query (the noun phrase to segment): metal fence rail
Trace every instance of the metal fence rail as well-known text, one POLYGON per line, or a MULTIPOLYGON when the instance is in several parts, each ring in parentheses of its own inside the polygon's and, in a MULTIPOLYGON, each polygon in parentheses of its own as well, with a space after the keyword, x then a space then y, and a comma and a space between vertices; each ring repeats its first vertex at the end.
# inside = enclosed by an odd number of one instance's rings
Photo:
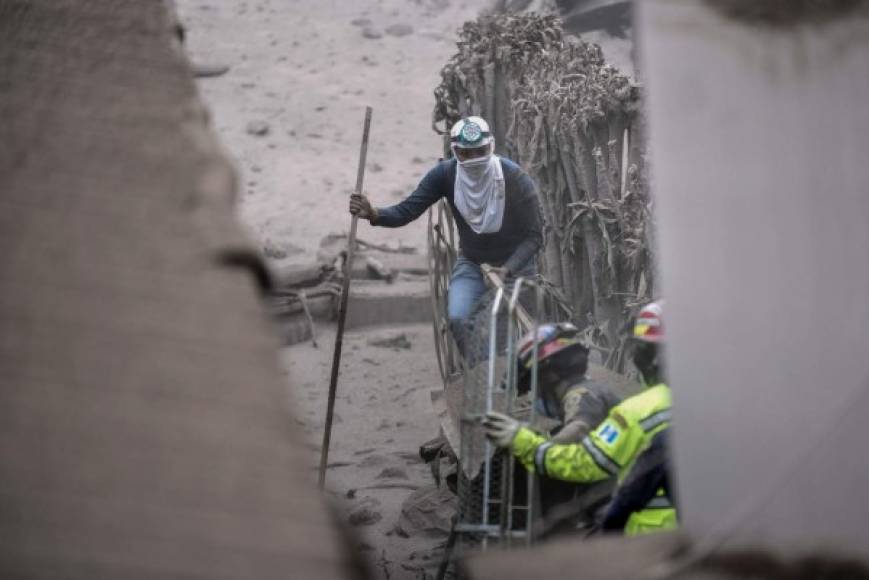
POLYGON ((560 292, 542 276, 504 280, 484 265, 484 274, 490 290, 479 302, 467 328, 464 351, 460 352, 450 332, 446 310, 449 278, 456 256, 454 222, 448 205, 441 201, 429 211, 429 258, 436 350, 446 395, 461 388, 461 399, 447 419, 460 435, 453 446, 458 459, 458 511, 454 528, 454 558, 470 551, 519 542, 532 543, 538 501, 535 477, 532 473, 522 474, 510 453, 499 453, 486 441, 482 428, 482 419, 488 411, 497 410, 533 424, 537 422, 532 402, 537 391, 537 367, 532 367, 530 392, 520 398, 517 387, 516 349, 520 338, 543 322, 572 320, 573 312, 560 292))
POLYGON ((520 278, 503 283, 491 270, 485 272, 492 289, 482 300, 469 326, 467 350, 464 354, 463 394, 459 458, 461 468, 459 481, 458 548, 460 553, 472 549, 486 549, 492 544, 532 543, 536 513, 537 494, 535 475, 517 470, 511 453, 497 453, 484 437, 480 420, 488 411, 497 410, 533 424, 537 422, 533 404, 537 388, 537 367, 532 367, 530 392, 520 397, 518 393, 516 351, 519 340, 526 332, 535 331, 540 322, 570 319, 570 310, 541 278, 520 278))

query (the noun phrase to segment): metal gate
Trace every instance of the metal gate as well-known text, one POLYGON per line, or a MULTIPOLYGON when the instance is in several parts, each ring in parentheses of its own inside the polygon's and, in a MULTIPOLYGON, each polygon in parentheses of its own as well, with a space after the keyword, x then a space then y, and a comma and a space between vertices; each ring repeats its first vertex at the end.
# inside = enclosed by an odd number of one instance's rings
POLYGON ((530 392, 520 397, 517 392, 516 349, 519 339, 543 322, 570 320, 573 315, 566 301, 554 287, 541 277, 521 278, 504 282, 494 273, 484 268, 490 290, 479 302, 468 324, 464 352, 460 352, 450 332, 446 310, 449 278, 456 257, 454 223, 448 205, 441 200, 429 213, 429 257, 436 349, 444 386, 443 398, 447 401, 442 418, 445 432, 452 431, 455 435, 448 437, 458 462, 458 511, 454 528, 455 557, 476 549, 486 549, 493 545, 528 544, 532 542, 538 500, 534 476, 516 465, 511 454, 497 452, 483 436, 482 421, 487 411, 498 410, 534 425, 538 422, 533 406, 537 385, 536 363, 532 371, 530 392))

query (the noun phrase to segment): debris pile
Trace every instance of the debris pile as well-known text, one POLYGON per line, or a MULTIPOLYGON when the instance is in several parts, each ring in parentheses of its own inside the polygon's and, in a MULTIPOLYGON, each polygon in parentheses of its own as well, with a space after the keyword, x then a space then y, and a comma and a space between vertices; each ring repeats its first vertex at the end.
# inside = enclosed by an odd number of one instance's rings
POLYGON ((654 289, 650 205, 646 175, 644 129, 638 85, 604 61, 600 47, 563 34, 559 17, 528 14, 485 16, 463 26, 457 52, 442 71, 442 82, 435 92, 434 126, 441 133, 462 116, 478 114, 487 119, 495 132, 497 151, 517 161, 538 183, 546 222, 543 273, 566 294, 589 341, 601 350, 607 367, 624 371, 624 342, 633 308, 652 299, 654 289))
MULTIPOLYGON (((427 267, 426 258, 418 253, 416 248, 398 243, 381 245, 356 239, 357 248, 350 275, 355 282, 351 294, 353 305, 348 314, 350 327, 374 324, 428 321, 427 267)), ((329 234, 322 239, 316 262, 307 264, 273 265, 272 277, 274 282, 268 301, 270 313, 277 322, 280 332, 287 344, 295 344, 309 339, 317 346, 315 321, 331 321, 336 318, 339 306, 346 259, 347 236, 343 234, 329 234)), ((409 341, 402 335, 404 341, 384 346, 395 349, 411 348, 409 341)), ((267 240, 265 255, 273 255, 271 242, 267 240)))

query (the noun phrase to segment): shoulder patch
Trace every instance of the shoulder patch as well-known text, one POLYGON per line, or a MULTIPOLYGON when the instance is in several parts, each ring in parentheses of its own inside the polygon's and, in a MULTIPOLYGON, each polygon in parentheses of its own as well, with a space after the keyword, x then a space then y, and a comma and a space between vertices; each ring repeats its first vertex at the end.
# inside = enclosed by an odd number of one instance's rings
POLYGON ((611 422, 607 421, 599 428, 597 434, 603 442, 609 445, 613 445, 620 435, 620 430, 614 425, 611 422))

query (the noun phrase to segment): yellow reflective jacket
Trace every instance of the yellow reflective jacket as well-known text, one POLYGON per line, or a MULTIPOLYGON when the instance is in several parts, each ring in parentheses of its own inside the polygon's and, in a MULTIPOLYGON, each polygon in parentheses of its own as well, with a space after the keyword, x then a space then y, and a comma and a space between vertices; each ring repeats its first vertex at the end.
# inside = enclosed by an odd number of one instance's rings
MULTIPOLYGON (((637 457, 647 448, 653 436, 668 426, 671 418, 671 390, 663 383, 651 387, 614 407, 604 421, 578 444, 556 444, 527 428, 520 428, 511 445, 513 453, 527 469, 555 479, 580 483, 588 483, 616 476, 620 482, 626 476, 637 457)), ((632 515, 624 531, 630 535, 676 527, 676 512, 663 495, 659 495, 643 510, 632 515)))

